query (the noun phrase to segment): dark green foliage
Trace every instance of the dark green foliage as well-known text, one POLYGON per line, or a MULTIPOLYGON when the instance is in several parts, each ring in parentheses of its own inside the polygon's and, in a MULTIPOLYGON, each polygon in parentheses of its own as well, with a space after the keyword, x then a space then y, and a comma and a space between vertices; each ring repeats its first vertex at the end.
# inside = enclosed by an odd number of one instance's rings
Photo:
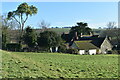
POLYGON ((28 47, 34 48, 33 47, 35 46, 36 38, 37 38, 35 33, 32 28, 28 26, 25 30, 25 34, 23 35, 23 39, 24 43, 28 45, 28 47))
POLYGON ((72 39, 69 37, 72 37, 68 34, 63 33, 62 35, 61 33, 61 38, 67 42, 68 42, 72 39))
POLYGON ((4 33, 2 33, 2 49, 5 49, 7 40, 7 35, 4 33))
POLYGON ((91 33, 89 32, 92 32, 92 29, 88 27, 88 24, 86 23, 81 22, 77 23, 77 26, 72 27, 70 31, 71 36, 74 37, 75 36, 75 32, 77 32, 78 36, 81 36, 81 32, 83 35, 87 35, 91 33))
POLYGON ((77 54, 78 52, 78 50, 77 49, 69 48, 71 49, 67 49, 67 53, 73 54, 77 54))
POLYGON ((6 49, 6 44, 8 43, 9 39, 7 28, 8 27, 2 27, 2 49, 6 49))
POLYGON ((21 49, 21 44, 15 43, 10 43, 6 44, 6 49, 10 51, 20 51, 21 49))
POLYGON ((2 36, 0 34, 0 49, 2 49, 2 36))
POLYGON ((58 49, 59 52, 66 53, 67 51, 66 45, 65 44, 61 44, 58 49))
POLYGON ((61 37, 58 35, 56 35, 58 34, 52 31, 45 31, 41 33, 40 34, 37 40, 37 42, 39 47, 44 47, 48 48, 52 47, 59 46, 61 42, 61 37))

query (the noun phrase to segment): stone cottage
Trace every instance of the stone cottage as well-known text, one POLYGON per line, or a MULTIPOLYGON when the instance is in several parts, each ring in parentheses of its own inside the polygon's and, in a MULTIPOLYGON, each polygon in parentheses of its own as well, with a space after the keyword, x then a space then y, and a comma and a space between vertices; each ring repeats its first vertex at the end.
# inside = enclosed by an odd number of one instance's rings
POLYGON ((96 37, 90 36, 92 37, 82 37, 77 40, 74 40, 70 45, 71 48, 74 48, 78 50, 78 54, 82 54, 80 55, 85 54, 91 54, 89 55, 96 54, 101 54, 101 53, 105 54, 109 51, 111 51, 113 46, 111 44, 108 38, 109 37, 96 37))

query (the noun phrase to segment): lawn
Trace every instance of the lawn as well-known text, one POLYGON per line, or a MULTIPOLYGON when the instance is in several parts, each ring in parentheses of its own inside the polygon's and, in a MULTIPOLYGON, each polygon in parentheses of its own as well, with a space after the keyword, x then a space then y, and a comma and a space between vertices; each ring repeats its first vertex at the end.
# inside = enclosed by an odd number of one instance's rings
POLYGON ((3 78, 23 78, 27 77, 36 78, 40 77, 47 78, 117 78, 118 76, 118 55, 82 55, 65 54, 59 53, 36 53, 28 52, 30 53, 24 52, 14 52, 0 51, 2 54, 2 72, 1 74, 3 78))

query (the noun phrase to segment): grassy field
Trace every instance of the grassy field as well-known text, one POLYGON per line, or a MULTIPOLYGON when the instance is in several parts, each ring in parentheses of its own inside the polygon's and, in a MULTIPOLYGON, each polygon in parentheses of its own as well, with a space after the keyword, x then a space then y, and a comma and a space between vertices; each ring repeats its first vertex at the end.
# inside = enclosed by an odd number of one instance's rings
POLYGON ((62 32, 69 33, 70 28, 51 28, 50 31, 53 31, 59 34, 60 34, 64 33, 62 32))
POLYGON ((70 54, 54 53, 35 53, 29 52, 31 53, 23 52, 13 52, 0 51, 1 52, 2 52, 2 70, 3 70, 1 74, 3 78, 21 78, 30 77, 35 78, 39 77, 48 78, 117 78, 118 76, 118 55, 74 55, 70 54))

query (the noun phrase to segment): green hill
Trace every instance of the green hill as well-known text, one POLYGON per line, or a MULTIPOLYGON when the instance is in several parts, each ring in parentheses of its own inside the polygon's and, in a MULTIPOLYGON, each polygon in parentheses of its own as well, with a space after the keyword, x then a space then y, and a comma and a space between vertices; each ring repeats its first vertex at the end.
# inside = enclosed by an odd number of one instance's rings
POLYGON ((82 55, 63 54, 61 53, 41 53, 23 52, 12 52, 0 51, 1 54, 2 52, 2 73, 0 73, 0 76, 1 74, 3 78, 36 78, 40 77, 45 78, 117 78, 118 76, 118 55, 82 55))
POLYGON ((54 31, 59 34, 62 34, 64 32, 65 33, 69 33, 70 28, 52 28, 49 30, 54 31))
MULTIPOLYGON (((62 34, 63 32, 68 33, 69 33, 69 32, 71 28, 51 28, 48 30, 54 31, 59 34, 62 34)), ((104 29, 93 29, 93 31, 95 35, 99 35, 103 30, 104 32, 104 29)))

